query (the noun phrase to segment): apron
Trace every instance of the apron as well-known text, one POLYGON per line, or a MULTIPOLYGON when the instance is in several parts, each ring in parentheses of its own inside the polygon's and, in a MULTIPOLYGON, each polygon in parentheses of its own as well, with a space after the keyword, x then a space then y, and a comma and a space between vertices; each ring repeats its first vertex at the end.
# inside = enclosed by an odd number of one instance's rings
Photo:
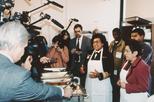
POLYGON ((91 60, 92 57, 94 53, 94 50, 88 62, 88 70, 86 79, 86 83, 85 87, 88 95, 89 95, 88 97, 88 101, 86 102, 112 102, 112 88, 110 80, 110 78, 105 79, 100 81, 98 78, 90 78, 89 75, 90 72, 95 70, 95 69, 99 72, 103 72, 104 70, 103 71, 102 60, 103 50, 102 48, 101 53, 100 60, 91 60))
MULTIPOLYGON (((120 102, 146 102, 146 101, 148 98, 148 93, 147 92, 133 93, 128 93, 130 94, 126 93, 126 89, 121 88, 120 91, 120 102)), ((128 83, 126 79, 127 75, 129 71, 129 68, 128 70, 124 70, 124 66, 121 70, 120 75, 120 80, 126 83, 128 83)))

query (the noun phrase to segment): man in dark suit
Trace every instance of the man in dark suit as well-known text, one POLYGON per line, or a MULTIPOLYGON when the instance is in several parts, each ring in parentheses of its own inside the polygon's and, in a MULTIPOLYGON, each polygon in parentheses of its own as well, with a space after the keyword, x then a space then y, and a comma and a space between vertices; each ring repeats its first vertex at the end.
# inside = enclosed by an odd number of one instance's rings
POLYGON ((72 72, 74 76, 80 77, 80 83, 81 87, 85 88, 83 87, 85 87, 85 82, 86 74, 81 74, 80 72, 80 68, 83 64, 84 62, 84 60, 88 51, 91 50, 91 42, 90 38, 87 37, 82 35, 82 29, 83 31, 82 25, 78 24, 77 23, 74 27, 75 38, 71 39, 70 42, 69 51, 70 49, 70 64, 71 72, 72 72))
POLYGON ((28 42, 28 37, 29 35, 27 31, 23 25, 19 22, 18 21, 14 21, 12 22, 8 22, 4 24, 0 27, 0 74, 1 75, 0 80, 0 102, 4 102, 29 101, 34 101, 50 99, 61 99, 63 95, 65 97, 70 97, 72 94, 72 89, 68 88, 62 89, 64 88, 46 85, 42 83, 38 83, 34 81, 31 77, 30 69, 31 67, 32 57, 30 56, 28 56, 25 62, 21 65, 23 66, 19 66, 15 64, 14 63, 18 61, 23 54, 24 52, 24 46, 25 48, 28 42))

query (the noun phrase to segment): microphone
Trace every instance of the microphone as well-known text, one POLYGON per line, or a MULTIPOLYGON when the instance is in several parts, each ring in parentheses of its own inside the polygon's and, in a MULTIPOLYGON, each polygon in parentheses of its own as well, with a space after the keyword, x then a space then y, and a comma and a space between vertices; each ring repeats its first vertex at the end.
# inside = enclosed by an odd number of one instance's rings
POLYGON ((65 27, 57 21, 58 20, 52 19, 50 20, 56 25, 62 29, 65 27))
POLYGON ((50 3, 60 8, 63 8, 63 6, 54 1, 47 0, 48 2, 49 3, 50 3))
POLYGON ((55 19, 51 19, 51 16, 47 14, 45 14, 42 12, 41 11, 40 15, 43 19, 47 19, 50 20, 50 18, 52 22, 56 25, 62 29, 65 27, 56 20, 55 19))
POLYGON ((78 22, 79 20, 75 18, 71 18, 72 21, 78 22))

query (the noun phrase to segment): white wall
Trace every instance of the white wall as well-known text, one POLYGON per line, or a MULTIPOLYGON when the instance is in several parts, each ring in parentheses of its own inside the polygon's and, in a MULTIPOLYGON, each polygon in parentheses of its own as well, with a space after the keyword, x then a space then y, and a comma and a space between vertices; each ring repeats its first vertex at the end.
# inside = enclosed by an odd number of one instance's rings
POLYGON ((120 0, 67 0, 67 17, 70 18, 72 17, 77 18, 81 21, 80 22, 83 26, 84 30, 88 30, 92 31, 93 29, 97 28, 102 31, 107 31, 108 33, 107 40, 108 38, 109 42, 113 39, 112 36, 111 32, 114 27, 118 27, 119 25, 119 18, 120 0))
MULTIPOLYGON (((51 19, 55 19, 61 23, 61 24, 65 24, 66 20, 65 7, 65 1, 61 0, 53 0, 56 2, 64 6, 64 8, 62 9, 58 7, 53 5, 54 4, 50 4, 40 8, 40 9, 34 11, 30 13, 31 19, 31 23, 35 22, 36 21, 41 18, 40 14, 41 12, 49 14, 51 17, 51 19)), ((43 36, 45 36, 47 40, 49 45, 47 46, 50 46, 52 41, 52 38, 59 33, 62 29, 57 26, 50 21, 52 20, 42 20, 42 21, 35 24, 36 25, 42 27, 42 30, 41 31, 43 36)), ((45 4, 46 2, 47 4, 47 0, 15 0, 15 7, 13 9, 14 13, 15 12, 30 11, 45 4), (29 1, 28 3, 25 1, 29 1)))
MULTIPOLYGON (((34 12, 30 13, 32 21, 32 22, 35 21, 41 17, 39 16, 40 12, 42 12, 47 13, 51 15, 52 16, 50 17, 55 19, 65 26, 65 29, 68 25, 70 20, 70 18, 75 18, 79 19, 79 22, 77 22, 83 25, 84 30, 92 31, 93 29, 97 28, 102 31, 106 31, 108 32, 107 36, 107 40, 110 42, 113 39, 112 36, 111 32, 114 27, 118 27, 119 25, 119 18, 120 0, 55 0, 53 1, 57 2, 65 7, 62 9, 59 8, 50 4, 50 6, 46 6, 34 12)), ((51 21, 47 20, 42 20, 44 21, 38 23, 36 24, 42 27, 42 36, 43 34, 46 38, 49 44, 50 47, 51 43, 50 43, 53 37, 61 31, 61 29, 53 24, 51 21)), ((15 0, 15 4, 14 11, 22 12, 23 11, 29 11, 44 4, 47 1, 45 0, 15 0), (24 2, 26 1, 30 1, 30 3, 24 2)), ((76 22, 74 22, 73 23, 69 29, 72 37, 74 35, 73 32, 72 28, 76 22)))
POLYGON ((144 18, 153 22, 154 24, 154 12, 153 14, 154 6, 154 0, 125 0, 126 6, 126 17, 138 16, 144 18))

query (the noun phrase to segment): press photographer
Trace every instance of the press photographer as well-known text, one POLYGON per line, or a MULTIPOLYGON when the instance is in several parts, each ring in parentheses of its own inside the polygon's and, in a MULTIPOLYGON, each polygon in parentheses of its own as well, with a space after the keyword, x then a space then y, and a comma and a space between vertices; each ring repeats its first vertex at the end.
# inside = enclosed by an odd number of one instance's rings
POLYGON ((63 38, 59 35, 56 35, 52 40, 52 45, 49 49, 46 56, 45 56, 40 59, 40 62, 45 63, 43 64, 48 63, 49 63, 48 65, 49 65, 48 67, 56 68, 67 67, 67 63, 69 60, 69 54, 67 46, 63 44, 65 43, 62 42, 64 42, 63 38), (50 61, 52 60, 50 59, 55 60, 55 63, 50 63, 50 61))

